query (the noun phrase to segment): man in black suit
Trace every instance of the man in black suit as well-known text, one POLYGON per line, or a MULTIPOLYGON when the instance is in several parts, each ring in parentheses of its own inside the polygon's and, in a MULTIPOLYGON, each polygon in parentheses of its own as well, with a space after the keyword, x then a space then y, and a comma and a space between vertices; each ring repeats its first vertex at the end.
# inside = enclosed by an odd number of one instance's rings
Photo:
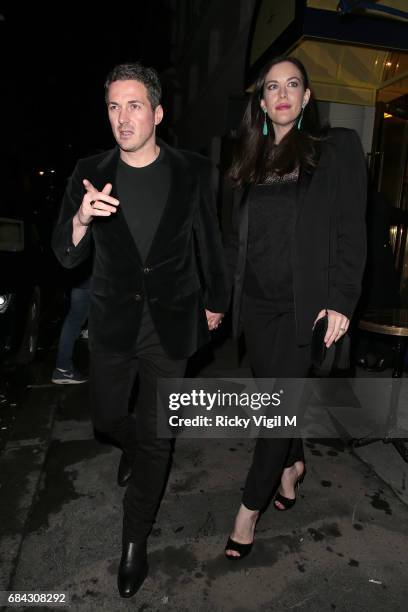
POLYGON ((171 451, 170 441, 156 437, 156 384, 158 378, 183 377, 187 358, 210 339, 208 331, 217 328, 228 305, 228 292, 221 242, 210 184, 211 164, 199 155, 178 151, 156 139, 156 127, 162 120, 163 110, 160 104, 161 88, 157 73, 138 64, 126 64, 114 67, 105 84, 106 99, 110 124, 118 146, 112 150, 79 161, 67 187, 53 241, 54 249, 61 263, 70 269, 88 258, 93 244, 95 248, 89 320, 91 410, 94 427, 119 441, 133 468, 124 500, 122 556, 118 576, 118 586, 121 596, 130 597, 139 589, 147 574, 146 540, 151 529, 165 485, 171 451), (129 396, 137 371, 140 381, 138 403, 134 416, 128 413, 129 396))

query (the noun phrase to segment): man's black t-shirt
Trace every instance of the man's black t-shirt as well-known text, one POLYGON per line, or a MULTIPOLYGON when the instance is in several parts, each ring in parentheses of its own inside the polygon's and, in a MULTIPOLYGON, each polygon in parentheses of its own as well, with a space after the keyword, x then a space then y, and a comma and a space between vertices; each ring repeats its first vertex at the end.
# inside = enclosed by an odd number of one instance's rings
POLYGON ((143 262, 145 261, 165 207, 167 201, 170 185, 170 169, 164 149, 162 147, 156 160, 147 166, 139 168, 130 166, 120 159, 118 164, 116 177, 117 189, 121 208, 143 262))

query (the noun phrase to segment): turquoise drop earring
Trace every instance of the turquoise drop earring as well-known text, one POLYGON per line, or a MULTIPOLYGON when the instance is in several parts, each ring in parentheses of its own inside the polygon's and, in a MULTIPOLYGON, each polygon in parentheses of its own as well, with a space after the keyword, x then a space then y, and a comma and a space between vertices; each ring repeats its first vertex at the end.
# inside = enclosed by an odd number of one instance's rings
POLYGON ((263 136, 267 136, 268 134, 268 127, 266 118, 267 116, 267 109, 265 108, 263 108, 264 113, 264 117, 263 130, 262 129, 263 136))
POLYGON ((304 104, 302 104, 302 108, 301 112, 297 125, 297 129, 300 130, 301 128, 302 121, 303 119, 304 109, 306 105, 304 104))

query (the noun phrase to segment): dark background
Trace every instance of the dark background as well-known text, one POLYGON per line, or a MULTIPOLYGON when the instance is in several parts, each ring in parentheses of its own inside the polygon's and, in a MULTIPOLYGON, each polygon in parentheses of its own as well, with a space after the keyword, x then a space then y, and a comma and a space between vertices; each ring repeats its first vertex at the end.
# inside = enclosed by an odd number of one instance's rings
POLYGON ((170 14, 165 2, 158 0, 148 2, 108 3, 100 11, 95 4, 92 9, 84 3, 59 2, 49 6, 37 4, 33 6, 16 3, 0 3, 0 49, 2 81, 1 110, 2 121, 1 150, 16 153, 28 168, 53 167, 63 174, 71 171, 76 159, 114 145, 106 115, 103 85, 108 72, 117 63, 139 60, 162 71, 170 66, 170 14))

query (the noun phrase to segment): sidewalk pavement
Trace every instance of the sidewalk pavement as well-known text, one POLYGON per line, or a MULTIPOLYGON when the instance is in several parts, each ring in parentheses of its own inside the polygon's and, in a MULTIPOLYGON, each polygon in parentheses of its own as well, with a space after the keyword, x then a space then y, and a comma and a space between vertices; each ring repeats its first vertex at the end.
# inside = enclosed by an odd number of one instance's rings
MULTIPOLYGON (((406 482, 407 467, 392 446, 378 442, 356 451, 337 440, 306 441, 307 474, 294 509, 279 513, 271 506, 259 521, 254 549, 249 557, 238 563, 224 559, 223 548, 235 514, 251 457, 253 440, 178 440, 167 490, 149 541, 150 573, 140 592, 130 600, 119 599, 115 582, 120 551, 121 507, 123 492, 116 484, 116 473, 120 455, 118 449, 95 442, 88 415, 87 385, 60 387, 48 385, 49 372, 44 372, 43 381, 31 390, 28 401, 16 422, 14 433, 0 460, 1 505, 0 586, 2 590, 67 592, 70 600, 69 610, 216 612, 241 612, 265 610, 405 611, 408 593, 406 566, 408 562, 408 522, 406 482)), ((201 375, 219 377, 250 377, 248 364, 237 365, 234 345, 229 341, 216 351, 216 359, 201 375)))

